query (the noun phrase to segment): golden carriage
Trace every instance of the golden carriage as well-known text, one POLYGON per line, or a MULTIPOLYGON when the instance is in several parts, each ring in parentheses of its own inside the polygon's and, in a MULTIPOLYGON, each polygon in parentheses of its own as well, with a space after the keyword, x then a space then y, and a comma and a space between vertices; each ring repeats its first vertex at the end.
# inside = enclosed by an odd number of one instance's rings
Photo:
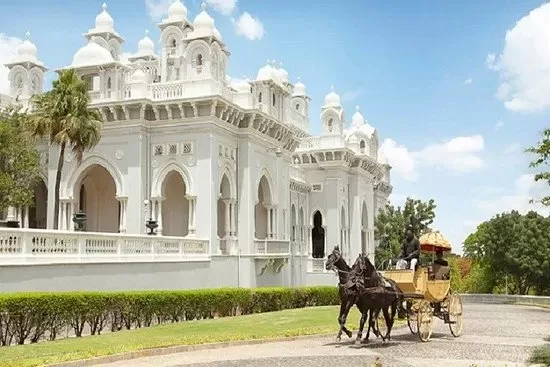
MULTIPOLYGON (((418 266, 416 270, 408 269, 397 269, 387 270, 383 272, 384 277, 394 280, 404 294, 406 302, 406 315, 409 328, 412 333, 418 335, 421 341, 427 342, 430 338, 433 330, 433 317, 437 317, 448 324, 452 335, 457 337, 461 334, 463 325, 462 316, 462 301, 459 295, 451 289, 450 278, 450 267, 433 263, 429 266, 418 266)), ((437 231, 422 235, 419 239, 421 251, 434 254, 438 250, 445 252, 450 252, 452 248, 450 243, 437 231)))

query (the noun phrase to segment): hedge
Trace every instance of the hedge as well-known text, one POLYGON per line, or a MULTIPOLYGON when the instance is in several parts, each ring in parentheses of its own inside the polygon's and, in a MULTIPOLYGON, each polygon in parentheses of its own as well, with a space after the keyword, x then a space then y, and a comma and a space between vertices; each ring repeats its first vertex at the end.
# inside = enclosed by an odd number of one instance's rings
POLYGON ((231 316, 314 306, 338 305, 339 301, 336 287, 305 287, 301 288, 260 288, 254 289, 234 288, 170 291, 95 292, 24 293, 0 294, 0 346, 16 344, 35 343, 41 340, 54 340, 64 333, 70 332, 80 338, 85 332, 97 336, 104 330, 115 332, 124 329, 147 327, 152 325, 218 317, 231 316))

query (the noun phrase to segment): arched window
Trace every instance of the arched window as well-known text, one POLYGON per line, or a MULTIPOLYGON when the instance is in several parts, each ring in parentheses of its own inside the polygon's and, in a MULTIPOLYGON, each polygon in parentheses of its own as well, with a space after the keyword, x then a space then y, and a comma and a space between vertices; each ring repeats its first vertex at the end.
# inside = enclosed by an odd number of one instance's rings
POLYGON ((177 43, 175 39, 172 39, 170 45, 171 43, 171 47, 175 47, 173 48, 177 47, 177 43))
POLYGON ((360 151, 361 153, 365 153, 365 147, 366 145, 364 140, 361 140, 360 143, 360 151))
POLYGON ((258 96, 258 102, 261 103, 262 103, 262 93, 260 92, 258 96))
POLYGON ((112 84, 111 77, 108 77, 107 82, 107 89, 111 89, 112 88, 112 84))
POLYGON ((300 108, 300 105, 298 104, 296 104, 295 108, 298 112, 300 108))
POLYGON ((198 54, 196 60, 196 65, 198 66, 202 66, 203 64, 203 58, 202 54, 198 54))
POLYGON ((333 128, 333 124, 334 120, 331 118, 330 118, 327 125, 328 125, 328 128, 329 132, 332 132, 333 128))
POLYGON ((276 104, 276 97, 275 93, 273 93, 272 98, 272 103, 274 107, 276 104))

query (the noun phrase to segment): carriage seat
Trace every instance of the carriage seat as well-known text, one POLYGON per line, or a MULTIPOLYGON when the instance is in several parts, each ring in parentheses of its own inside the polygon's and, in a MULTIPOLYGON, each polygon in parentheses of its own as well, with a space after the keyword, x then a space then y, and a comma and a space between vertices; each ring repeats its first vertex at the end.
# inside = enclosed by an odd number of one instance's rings
POLYGON ((432 263, 432 271, 429 276, 430 280, 446 280, 450 279, 450 268, 449 266, 445 266, 438 264, 434 263, 433 265, 432 263))

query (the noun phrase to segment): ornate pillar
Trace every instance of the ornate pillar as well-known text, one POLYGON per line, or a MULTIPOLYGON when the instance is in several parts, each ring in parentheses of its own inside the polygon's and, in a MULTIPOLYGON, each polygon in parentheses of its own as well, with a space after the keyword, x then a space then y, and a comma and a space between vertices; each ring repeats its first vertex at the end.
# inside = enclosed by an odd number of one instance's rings
POLYGON ((230 203, 231 207, 230 229, 230 234, 231 236, 235 236, 237 235, 236 224, 237 210, 236 201, 235 199, 231 199, 230 203))
POLYGON ((231 233, 231 200, 229 199, 223 199, 224 205, 225 214, 224 217, 224 238, 230 237, 231 233))
POLYGON ((158 224, 157 231, 158 235, 162 235, 163 224, 162 217, 162 203, 164 199, 165 198, 159 197, 157 197, 152 199, 152 203, 153 207, 152 214, 151 213, 152 220, 156 220, 158 224))
POLYGON ((59 209, 58 228, 60 230, 66 230, 65 224, 66 226, 65 214, 66 208, 64 204, 64 200, 60 200, 59 203, 59 209))
POLYGON ((196 196, 194 196, 188 195, 187 198, 189 202, 189 208, 188 223, 189 235, 193 235, 196 233, 195 220, 195 218, 196 196))
POLYGON ((126 211, 127 205, 127 197, 118 197, 116 198, 120 204, 119 225, 119 233, 126 233, 127 229, 126 226, 126 218, 127 214, 126 211))
POLYGON ((25 228, 29 228, 29 206, 26 206, 24 210, 24 214, 23 227, 25 228))
POLYGON ((272 227, 271 216, 272 218, 271 206, 265 205, 264 206, 266 207, 267 211, 267 229, 266 238, 271 238, 272 236, 272 227))
POLYGON ((71 200, 69 201, 67 201, 67 230, 72 231, 74 231, 74 225, 72 221, 72 219, 74 211, 75 201, 71 200))

